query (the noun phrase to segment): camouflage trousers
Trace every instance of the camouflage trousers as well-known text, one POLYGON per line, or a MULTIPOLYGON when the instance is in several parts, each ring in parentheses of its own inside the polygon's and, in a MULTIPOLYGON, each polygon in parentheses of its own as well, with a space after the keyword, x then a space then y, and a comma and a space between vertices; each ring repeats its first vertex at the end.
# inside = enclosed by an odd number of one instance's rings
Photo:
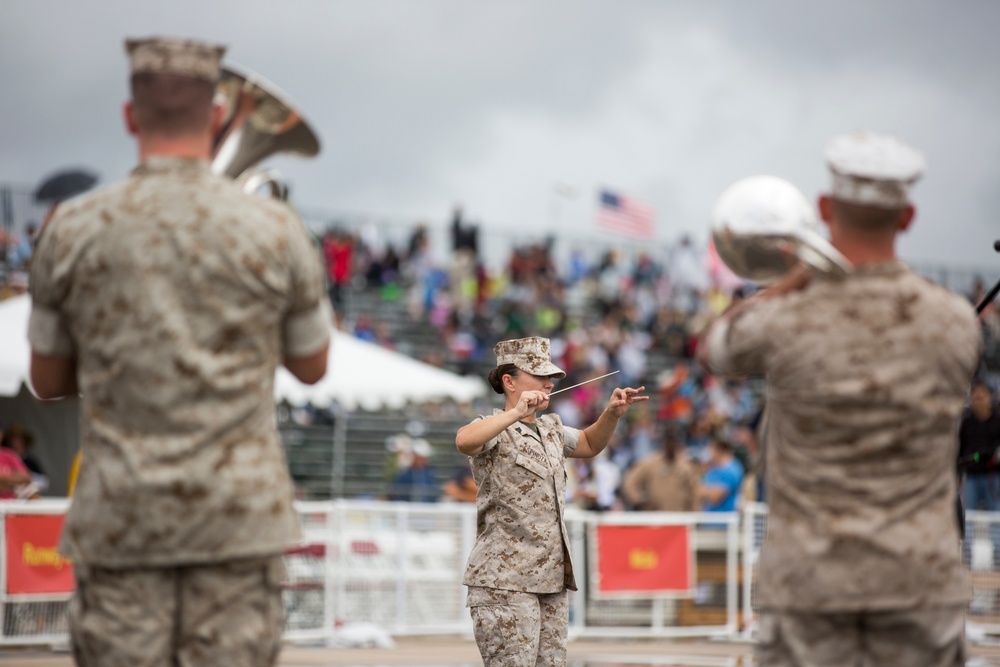
POLYGON ((552 594, 537 594, 469 586, 467 602, 473 621, 475 638, 486 667, 565 667, 567 659, 568 617, 568 596, 566 591, 552 594))
POLYGON ((191 667, 223 665, 230 667, 270 667, 276 662, 284 623, 281 589, 284 573, 281 556, 196 566, 124 569, 105 569, 76 564, 77 589, 69 608, 70 636, 76 664, 81 667, 191 667))
POLYGON ((942 608, 888 612, 831 613, 827 614, 782 612, 761 614, 760 635, 756 653, 759 667, 936 667, 961 667, 965 665, 965 607, 947 607, 942 608))

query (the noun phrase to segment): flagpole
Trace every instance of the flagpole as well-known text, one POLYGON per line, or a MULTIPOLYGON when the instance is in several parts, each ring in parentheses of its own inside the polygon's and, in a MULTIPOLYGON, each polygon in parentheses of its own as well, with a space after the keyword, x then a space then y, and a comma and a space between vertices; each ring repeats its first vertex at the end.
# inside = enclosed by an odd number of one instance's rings
POLYGON ((560 203, 562 199, 575 199, 578 193, 575 187, 565 181, 555 181, 552 185, 550 192, 549 219, 553 238, 556 242, 555 252, 563 248, 563 262, 567 263, 571 255, 570 249, 562 241, 569 238, 569 234, 564 234, 563 226, 561 213, 563 212, 560 203))

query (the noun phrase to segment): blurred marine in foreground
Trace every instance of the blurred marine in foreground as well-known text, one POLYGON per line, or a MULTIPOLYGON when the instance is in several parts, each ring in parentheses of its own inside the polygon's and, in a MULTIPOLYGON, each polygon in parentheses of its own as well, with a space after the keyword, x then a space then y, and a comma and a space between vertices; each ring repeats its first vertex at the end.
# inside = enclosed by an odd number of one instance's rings
POLYGON ((699 349, 700 360, 716 373, 763 374, 767 380, 767 408, 764 430, 769 507, 767 535, 761 556, 758 601, 761 614, 758 654, 762 666, 808 665, 963 666, 967 592, 955 518, 957 426, 980 353, 980 335, 974 310, 964 299, 924 280, 895 258, 895 240, 911 223, 915 213, 907 191, 924 170, 923 156, 890 136, 859 132, 832 140, 826 155, 833 179, 831 193, 819 197, 819 213, 829 229, 831 242, 853 266, 844 276, 796 269, 766 290, 726 313, 708 332, 699 349))
POLYGON ((300 537, 291 484, 274 421, 273 388, 275 369, 282 363, 303 382, 316 382, 325 373, 330 321, 319 259, 300 220, 284 204, 243 193, 232 181, 210 173, 209 160, 222 111, 212 103, 224 48, 198 42, 156 38, 126 43, 131 65, 131 99, 125 106, 125 122, 138 143, 139 165, 126 180, 62 204, 43 230, 31 269, 31 382, 41 399, 82 394, 82 467, 61 543, 63 552, 74 559, 78 587, 70 609, 71 637, 78 665, 271 665, 276 659, 283 626, 281 552, 300 537))

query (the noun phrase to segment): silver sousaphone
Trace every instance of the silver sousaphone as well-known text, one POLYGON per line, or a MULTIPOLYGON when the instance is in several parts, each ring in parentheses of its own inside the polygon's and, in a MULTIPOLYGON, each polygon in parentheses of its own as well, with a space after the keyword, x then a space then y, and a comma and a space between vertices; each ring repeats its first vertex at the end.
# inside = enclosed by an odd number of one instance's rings
POLYGON ((713 208, 711 219, 711 233, 718 255, 730 270, 744 279, 763 284, 772 282, 786 275, 799 261, 825 273, 842 274, 850 270, 851 263, 822 236, 815 209, 796 187, 784 179, 767 175, 756 175, 739 180, 724 191, 713 208))
POLYGON ((219 133, 215 139, 215 156, 212 162, 212 171, 232 177, 248 192, 256 192, 268 185, 270 196, 283 200, 287 198, 287 188, 274 169, 259 170, 255 167, 268 156, 283 152, 308 157, 315 156, 320 150, 318 138, 302 115, 279 88, 254 72, 227 64, 222 69, 214 100, 223 107, 223 122, 219 133))

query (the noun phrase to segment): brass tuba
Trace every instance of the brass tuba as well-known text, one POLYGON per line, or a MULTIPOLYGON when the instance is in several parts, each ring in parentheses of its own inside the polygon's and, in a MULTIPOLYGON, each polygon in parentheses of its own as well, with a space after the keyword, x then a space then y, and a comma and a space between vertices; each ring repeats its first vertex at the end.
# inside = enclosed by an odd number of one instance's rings
POLYGON ((315 156, 320 151, 318 138, 301 114, 288 100, 288 96, 267 80, 253 72, 228 65, 223 67, 216 91, 215 101, 223 107, 223 122, 214 143, 213 171, 237 180, 246 192, 256 192, 265 185, 269 187, 271 196, 283 200, 287 198, 287 188, 274 169, 259 170, 254 167, 274 153, 285 152, 308 157, 315 156))
POLYGON ((739 180, 722 193, 712 211, 711 235, 720 259, 738 276, 757 283, 769 283, 781 278, 800 262, 827 273, 846 273, 852 264, 819 233, 819 222, 814 208, 797 188, 786 180, 774 176, 758 175, 739 180))

